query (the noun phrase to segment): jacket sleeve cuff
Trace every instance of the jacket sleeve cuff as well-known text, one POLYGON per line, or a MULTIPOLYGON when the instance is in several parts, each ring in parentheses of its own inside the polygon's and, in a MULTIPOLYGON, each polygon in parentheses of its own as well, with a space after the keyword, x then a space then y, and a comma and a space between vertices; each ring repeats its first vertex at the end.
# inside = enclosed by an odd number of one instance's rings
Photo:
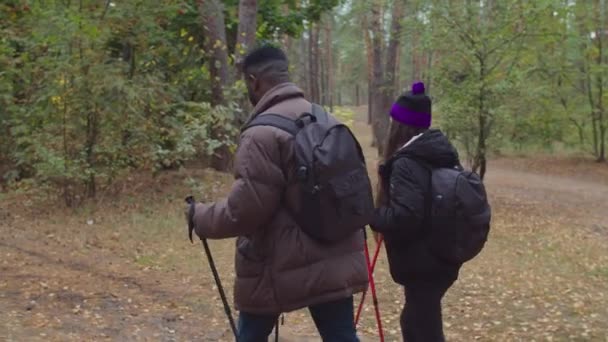
POLYGON ((213 207, 210 205, 201 203, 197 203, 195 206, 194 214, 192 219, 194 224, 194 229, 199 238, 208 238, 210 234, 209 230, 210 230, 208 217, 209 211, 213 207))

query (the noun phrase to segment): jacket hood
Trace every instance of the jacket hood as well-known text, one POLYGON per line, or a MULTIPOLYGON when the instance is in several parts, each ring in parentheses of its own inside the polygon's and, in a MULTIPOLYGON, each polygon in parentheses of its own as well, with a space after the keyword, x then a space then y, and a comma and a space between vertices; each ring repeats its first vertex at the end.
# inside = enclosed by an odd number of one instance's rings
POLYGON ((453 167, 461 164, 460 163, 458 153, 454 147, 440 130, 436 129, 430 129, 398 151, 396 155, 404 155, 412 158, 421 160, 429 164, 434 167, 453 167))

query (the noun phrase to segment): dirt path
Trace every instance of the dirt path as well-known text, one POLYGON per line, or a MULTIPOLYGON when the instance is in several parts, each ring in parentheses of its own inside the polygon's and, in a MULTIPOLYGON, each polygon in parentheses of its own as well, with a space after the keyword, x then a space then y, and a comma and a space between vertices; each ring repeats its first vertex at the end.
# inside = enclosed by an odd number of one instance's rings
MULTIPOLYGON (((96 340, 145 341, 231 341, 220 302, 200 246, 191 246, 185 237, 180 198, 194 186, 183 182, 189 176, 212 197, 220 197, 230 184, 230 177, 206 172, 187 175, 179 173, 158 178, 135 194, 90 210, 75 212, 54 212, 53 206, 34 206, 33 201, 24 209, 15 209, 11 199, 0 202, 0 341, 83 341, 96 340)), ((463 268, 460 278, 444 300, 445 329, 449 341, 608 341, 608 180, 557 174, 547 165, 548 174, 528 170, 510 159, 491 162, 487 182, 494 209, 494 223, 490 241, 481 256, 463 268)), ((388 273, 386 260, 382 258, 378 264, 377 279, 387 341, 399 341, 398 317, 403 301, 402 290, 392 282, 388 273)), ((283 333, 284 341, 318 341, 311 321, 305 311, 287 314, 283 333)), ((229 296, 233 275, 233 240, 212 242, 212 248, 229 296)), ((377 159, 370 145, 369 128, 358 120, 353 126, 364 147, 371 175, 375 176, 377 159)), ((367 341, 376 341, 373 314, 368 302, 360 329, 367 341)))

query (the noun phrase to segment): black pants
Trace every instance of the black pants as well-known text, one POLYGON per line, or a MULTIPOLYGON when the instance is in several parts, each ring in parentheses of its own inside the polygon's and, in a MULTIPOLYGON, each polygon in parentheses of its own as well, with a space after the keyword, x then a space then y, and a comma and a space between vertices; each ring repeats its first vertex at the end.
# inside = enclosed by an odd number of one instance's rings
POLYGON ((401 315, 401 326, 403 338, 405 342, 445 342, 441 310, 441 301, 444 295, 453 282, 445 283, 426 283, 413 283, 405 286, 406 303, 401 315))

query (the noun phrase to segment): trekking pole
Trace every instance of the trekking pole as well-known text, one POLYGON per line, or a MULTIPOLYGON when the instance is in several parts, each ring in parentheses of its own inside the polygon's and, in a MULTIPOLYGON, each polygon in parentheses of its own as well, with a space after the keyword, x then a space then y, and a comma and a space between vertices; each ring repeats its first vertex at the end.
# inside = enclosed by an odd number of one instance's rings
POLYGON ((370 289, 375 310, 376 319, 379 332, 380 342, 384 342, 384 336, 383 332, 380 312, 377 297, 373 275, 373 271, 372 266, 370 263, 370 258, 368 246, 367 241, 367 233, 364 228, 364 237, 365 241, 364 248, 369 279, 370 289))
POLYGON ((275 327, 275 342, 279 342, 279 320, 277 317, 277 320, 275 324, 276 324, 275 327))
MULTIPOLYGON (((205 238, 201 238, 202 243, 214 278, 217 287, 223 304, 226 315, 228 318, 230 326, 235 338, 235 341, 238 341, 238 335, 236 327, 231 311, 230 306, 228 302, 216 267, 212 256, 211 251, 205 238)), ((189 229, 189 237, 191 242, 193 242, 192 235, 194 228, 193 222, 190 219, 188 223, 189 229)), ((188 196, 185 200, 192 208, 195 204, 195 200, 192 196, 188 196)))
MULTIPOLYGON (((374 255, 371 268, 372 268, 372 273, 374 272, 377 261, 379 254, 383 241, 383 236, 381 236, 377 243, 376 249, 374 255)), ((359 321, 360 315, 362 311, 363 305, 366 298, 367 290, 365 290, 362 295, 358 308, 356 315, 355 322, 355 326, 357 326, 359 321)))

